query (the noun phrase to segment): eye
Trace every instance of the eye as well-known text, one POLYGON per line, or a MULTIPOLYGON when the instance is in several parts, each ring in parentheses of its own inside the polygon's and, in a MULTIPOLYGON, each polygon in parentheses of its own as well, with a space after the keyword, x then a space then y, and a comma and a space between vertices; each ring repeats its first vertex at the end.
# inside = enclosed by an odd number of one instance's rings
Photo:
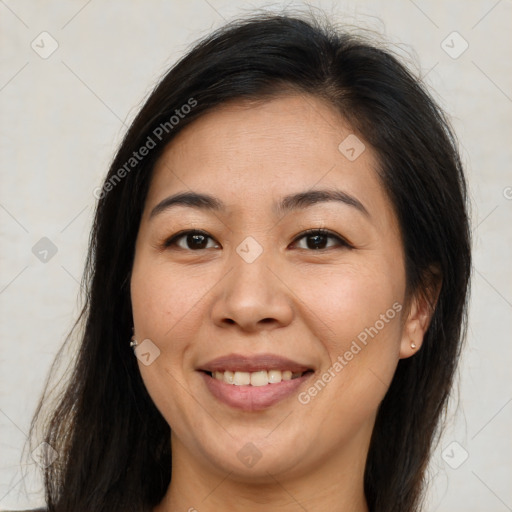
POLYGON ((353 247, 345 240, 338 235, 324 229, 311 229, 304 232, 295 239, 293 243, 295 243, 299 240, 306 239, 306 247, 299 247, 302 249, 323 250, 331 248, 336 246, 336 244, 326 247, 326 243, 329 238, 336 241, 338 246, 349 248, 353 247))
MULTIPOLYGON (((293 242, 294 245, 299 241, 306 240, 306 247, 298 247, 302 249, 319 250, 325 250, 336 246, 340 247, 353 248, 348 242, 338 235, 325 229, 310 229, 300 234, 293 242), (329 239, 334 240, 336 243, 329 246, 326 243, 329 239)), ((162 244, 164 248, 176 247, 186 250, 202 250, 214 247, 219 247, 218 243, 208 247, 208 239, 214 240, 207 232, 200 230, 187 230, 178 233, 169 238, 162 244)))
POLYGON ((201 250, 209 248, 208 245, 208 239, 213 240, 213 238, 203 231, 199 230, 188 230, 177 233, 163 243, 164 247, 168 248, 175 245, 181 249, 190 250, 201 250), (183 244, 179 244, 181 240, 183 240, 183 244))

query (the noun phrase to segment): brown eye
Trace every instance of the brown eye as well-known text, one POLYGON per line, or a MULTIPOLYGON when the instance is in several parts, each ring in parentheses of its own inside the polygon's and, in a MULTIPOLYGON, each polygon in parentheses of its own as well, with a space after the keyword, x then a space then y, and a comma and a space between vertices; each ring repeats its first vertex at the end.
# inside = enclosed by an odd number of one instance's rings
POLYGON ((175 246, 181 249, 190 250, 200 250, 210 248, 208 245, 208 239, 213 240, 213 238, 203 231, 193 230, 189 230, 187 231, 181 232, 175 235, 166 241, 164 245, 167 248, 175 246))
POLYGON ((349 248, 352 247, 343 238, 329 231, 321 229, 312 229, 303 233, 295 239, 294 244, 299 240, 306 239, 306 247, 299 247, 303 249, 318 250, 323 250, 338 246, 349 248), (328 239, 334 240, 336 243, 327 247, 328 239))
MULTIPOLYGON (((322 229, 311 229, 301 234, 294 240, 294 244, 301 240, 305 240, 305 246, 299 248, 308 250, 319 251, 325 250, 337 247, 352 248, 352 246, 344 239, 330 231, 322 229), (335 241, 329 244, 329 240, 335 241)), ((197 251, 220 246, 218 244, 208 245, 208 240, 215 241, 207 232, 199 230, 187 230, 176 234, 167 240, 163 244, 165 248, 177 248, 185 250, 197 251)))

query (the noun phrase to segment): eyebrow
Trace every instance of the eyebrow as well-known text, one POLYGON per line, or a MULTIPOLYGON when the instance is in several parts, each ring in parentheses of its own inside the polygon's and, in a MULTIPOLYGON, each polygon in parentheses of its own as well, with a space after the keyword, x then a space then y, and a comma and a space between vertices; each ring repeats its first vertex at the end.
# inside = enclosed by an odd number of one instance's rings
MULTIPOLYGON (((355 197, 343 191, 335 189, 325 189, 323 190, 312 190, 288 195, 282 198, 278 203, 274 203, 273 210, 276 215, 281 215, 299 209, 304 209, 323 202, 339 202, 354 208, 369 218, 370 214, 363 204, 355 197)), ((164 199, 153 208, 150 214, 149 219, 153 218, 159 214, 176 206, 183 206, 210 211, 226 211, 226 205, 219 199, 208 194, 192 192, 182 192, 168 197, 164 199)))

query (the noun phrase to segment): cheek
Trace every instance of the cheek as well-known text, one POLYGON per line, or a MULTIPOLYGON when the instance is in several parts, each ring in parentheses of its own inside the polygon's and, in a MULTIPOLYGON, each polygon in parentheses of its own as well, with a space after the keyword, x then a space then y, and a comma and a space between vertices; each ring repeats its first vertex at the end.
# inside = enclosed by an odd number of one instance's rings
POLYGON ((158 382, 168 382, 171 375, 176 375, 186 347, 179 335, 182 325, 187 317, 187 311, 193 314, 192 305, 194 301, 190 293, 179 291, 188 289, 180 286, 179 280, 174 276, 170 276, 163 266, 156 264, 151 264, 144 257, 136 258, 132 273, 131 284, 131 298, 135 333, 139 344, 144 340, 148 339, 157 346, 159 355, 148 367, 139 360, 139 368, 150 393, 154 389, 158 382))
POLYGON ((382 399, 391 381, 398 362, 401 333, 401 273, 392 272, 389 268, 367 266, 363 268, 348 267, 339 272, 329 274, 328 278, 304 279, 302 288, 298 294, 310 311, 311 330, 317 333, 329 360, 329 367, 322 368, 325 384, 320 383, 304 398, 305 402, 320 392, 327 403, 337 403, 338 407, 333 412, 341 421, 346 414, 353 414, 356 410, 364 417, 373 412, 382 399))
POLYGON ((374 332, 374 327, 381 333, 389 337, 398 339, 399 313, 403 293, 400 273, 387 268, 381 268, 369 265, 359 268, 354 265, 316 275, 307 277, 303 274, 297 282, 297 294, 317 320, 323 324, 324 340, 331 351, 338 349, 343 350, 346 343, 359 336, 364 343, 365 333, 374 332))
POLYGON ((131 291, 133 315, 138 335, 154 339, 165 346, 172 339, 174 348, 179 345, 180 333, 185 332, 191 333, 199 326, 198 317, 200 316, 201 300, 207 294, 210 284, 202 278, 191 278, 189 273, 182 271, 177 271, 169 265, 153 264, 135 263, 131 283, 131 291))
POLYGON ((159 354, 148 366, 138 359, 138 366, 145 386, 155 405, 169 424, 175 427, 176 419, 183 416, 182 412, 187 404, 187 393, 183 393, 183 366, 187 359, 188 340, 198 326, 197 307, 200 291, 194 287, 186 286, 184 282, 183 273, 169 274, 169 268, 141 258, 135 261, 131 281, 131 295, 135 332, 139 343, 147 338, 158 347, 159 354))

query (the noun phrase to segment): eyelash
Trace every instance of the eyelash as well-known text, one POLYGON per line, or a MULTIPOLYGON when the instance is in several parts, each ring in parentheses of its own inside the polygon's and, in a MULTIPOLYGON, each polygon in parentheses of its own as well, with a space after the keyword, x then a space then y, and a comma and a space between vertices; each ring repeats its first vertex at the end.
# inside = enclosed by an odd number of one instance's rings
MULTIPOLYGON (((301 233, 294 239, 292 243, 295 243, 300 240, 309 236, 318 235, 334 239, 336 240, 341 248, 353 249, 352 245, 348 243, 345 239, 334 233, 328 230, 320 228, 312 228, 301 233)), ((214 240, 207 232, 200 230, 186 230, 180 232, 165 240, 162 245, 162 248, 167 249, 173 246, 176 246, 177 241, 191 234, 201 235, 207 238, 214 240)), ((321 249, 303 249, 312 252, 321 252, 333 248, 332 246, 321 249)), ((199 249, 186 249, 180 248, 178 249, 189 250, 195 252, 206 249, 207 248, 199 249)))

